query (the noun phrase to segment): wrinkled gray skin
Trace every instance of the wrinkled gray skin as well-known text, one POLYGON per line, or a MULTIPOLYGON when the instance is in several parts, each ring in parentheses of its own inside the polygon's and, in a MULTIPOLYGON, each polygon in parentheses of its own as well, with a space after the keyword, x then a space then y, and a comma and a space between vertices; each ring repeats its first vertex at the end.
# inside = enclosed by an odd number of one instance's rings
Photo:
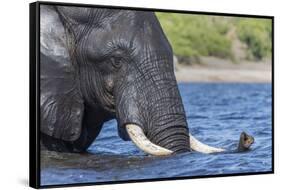
POLYGON ((66 152, 84 152, 98 135, 104 122, 116 118, 118 122, 118 132, 120 137, 125 140, 130 140, 125 129, 125 124, 136 124, 140 126, 150 141, 177 153, 190 150, 188 130, 184 109, 177 85, 173 69, 173 55, 171 46, 166 38, 156 17, 152 12, 90 8, 41 6, 41 24, 40 28, 41 60, 41 145, 50 150, 66 152))

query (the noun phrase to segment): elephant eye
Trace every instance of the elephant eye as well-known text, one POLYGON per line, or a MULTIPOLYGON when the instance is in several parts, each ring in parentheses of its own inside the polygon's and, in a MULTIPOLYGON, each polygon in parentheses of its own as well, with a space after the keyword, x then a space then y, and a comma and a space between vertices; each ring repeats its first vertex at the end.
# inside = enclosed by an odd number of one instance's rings
POLYGON ((120 68, 122 64, 122 58, 120 57, 112 57, 110 60, 112 65, 116 68, 120 68))

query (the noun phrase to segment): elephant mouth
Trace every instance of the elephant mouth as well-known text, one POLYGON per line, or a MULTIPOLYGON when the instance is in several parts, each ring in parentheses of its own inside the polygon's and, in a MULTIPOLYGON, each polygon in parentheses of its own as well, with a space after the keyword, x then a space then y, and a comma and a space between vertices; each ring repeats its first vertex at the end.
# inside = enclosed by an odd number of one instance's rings
MULTIPOLYGON (((169 150, 165 148, 155 144, 148 139, 144 133, 141 127, 135 124, 126 124, 125 127, 128 134, 131 139, 136 146, 143 151, 151 155, 160 156, 165 156, 173 154, 173 151, 169 150)), ((199 152, 208 154, 212 153, 216 153, 225 151, 226 150, 220 148, 212 147, 201 142, 189 133, 190 145, 191 150, 199 152)))

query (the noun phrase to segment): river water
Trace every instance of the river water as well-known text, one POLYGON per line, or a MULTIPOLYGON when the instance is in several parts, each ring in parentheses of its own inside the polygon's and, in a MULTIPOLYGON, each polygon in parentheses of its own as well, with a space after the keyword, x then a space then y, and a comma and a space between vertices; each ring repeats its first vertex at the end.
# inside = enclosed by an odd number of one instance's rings
POLYGON ((121 140, 117 135, 116 121, 112 120, 106 123, 96 141, 90 146, 88 154, 59 154, 52 152, 41 153, 41 185, 49 185, 98 182, 131 180, 194 176, 228 174, 271 171, 272 165, 272 107, 271 84, 237 84, 233 83, 229 84, 211 83, 180 83, 179 87, 186 111, 190 132, 200 140, 207 144, 232 150, 236 149, 240 133, 244 131, 251 135, 256 139, 250 151, 243 153, 225 153, 208 155, 194 152, 175 155, 167 157, 161 157, 147 156, 141 151, 130 141, 126 142, 121 140))

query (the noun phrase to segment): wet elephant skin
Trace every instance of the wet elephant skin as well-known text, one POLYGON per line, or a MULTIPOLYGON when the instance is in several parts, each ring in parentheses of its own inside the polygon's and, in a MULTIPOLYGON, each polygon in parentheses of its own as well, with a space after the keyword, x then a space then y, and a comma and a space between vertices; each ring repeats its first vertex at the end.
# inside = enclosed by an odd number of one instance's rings
POLYGON ((172 49, 154 13, 152 12, 97 8, 82 8, 67 6, 52 6, 42 5, 40 9, 41 18, 40 23, 40 62, 41 68, 40 79, 41 143, 42 147, 52 151, 67 152, 85 152, 98 135, 104 123, 111 119, 116 119, 118 123, 117 129, 120 137, 124 140, 130 140, 125 129, 125 124, 136 124, 141 127, 144 133, 151 142, 175 152, 185 152, 190 150, 188 128, 184 109, 173 70, 173 54, 172 49))

